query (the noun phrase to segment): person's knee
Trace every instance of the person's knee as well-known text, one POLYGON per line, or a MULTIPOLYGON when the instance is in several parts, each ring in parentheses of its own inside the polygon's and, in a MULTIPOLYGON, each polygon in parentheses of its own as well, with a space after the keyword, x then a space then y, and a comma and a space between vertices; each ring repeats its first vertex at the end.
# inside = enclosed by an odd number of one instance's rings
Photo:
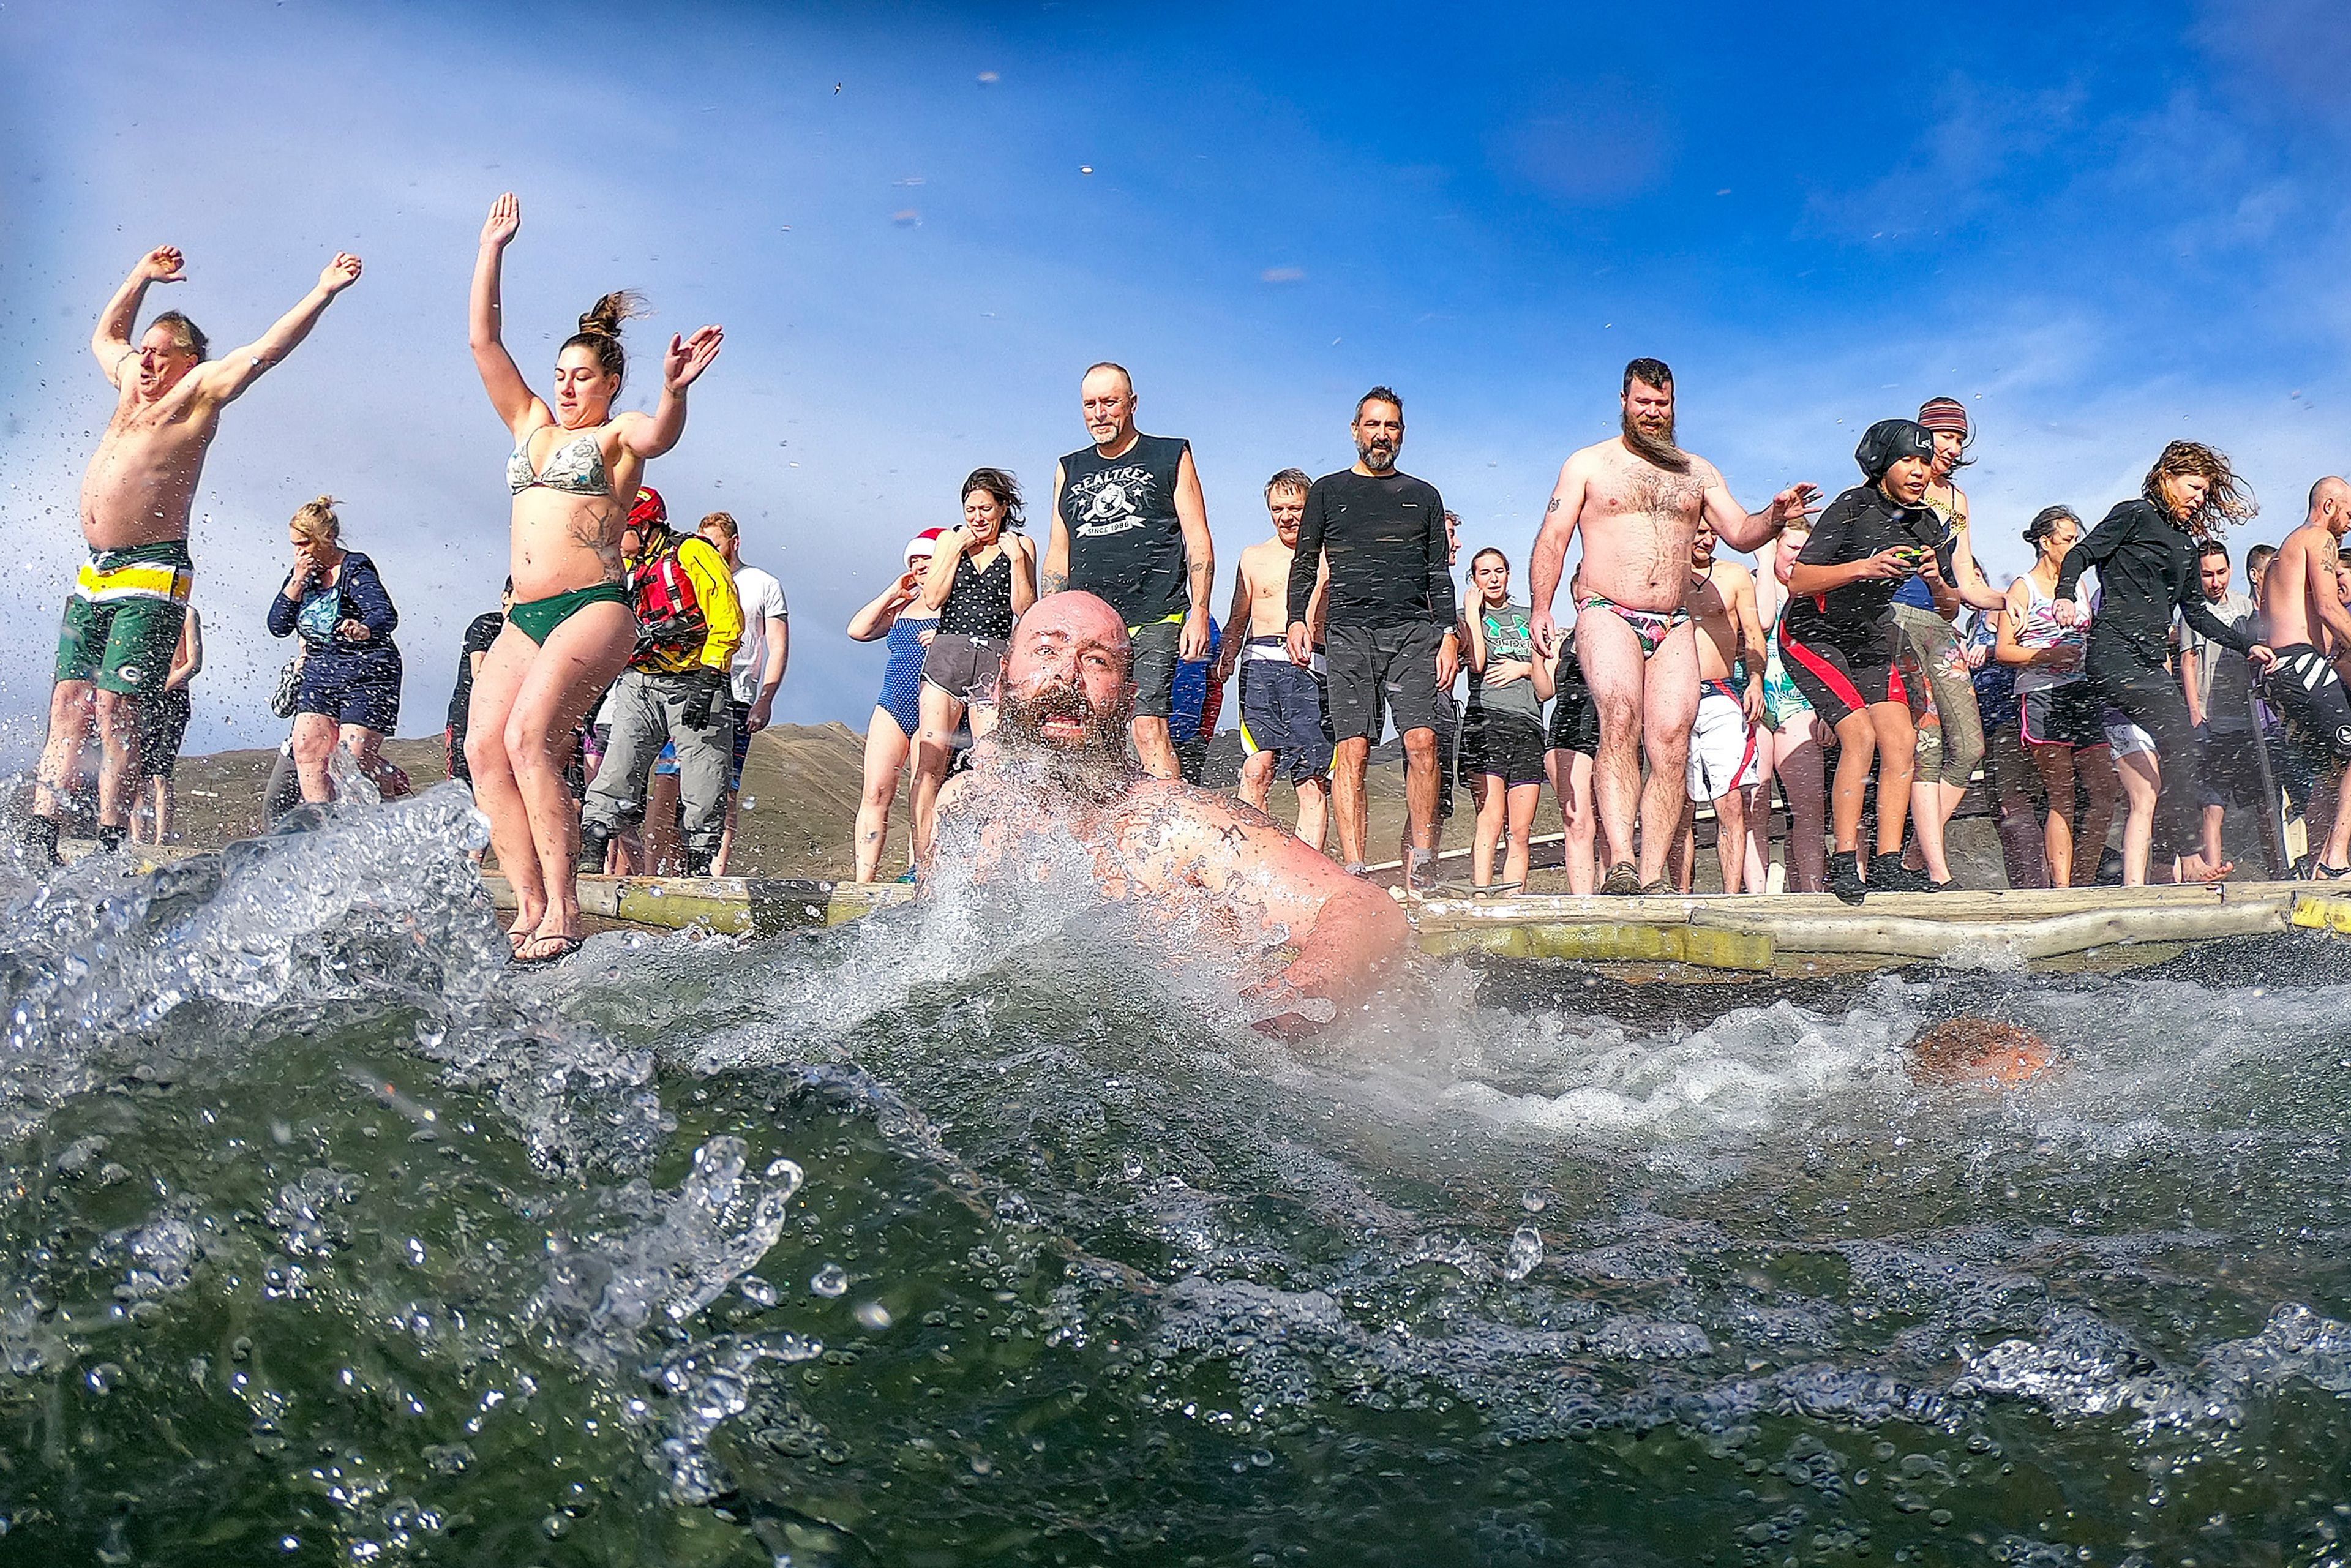
POLYGON ((1416 728, 1405 732, 1403 740, 1407 758, 1413 764, 1434 767, 1437 758, 1436 732, 1428 728, 1416 728))

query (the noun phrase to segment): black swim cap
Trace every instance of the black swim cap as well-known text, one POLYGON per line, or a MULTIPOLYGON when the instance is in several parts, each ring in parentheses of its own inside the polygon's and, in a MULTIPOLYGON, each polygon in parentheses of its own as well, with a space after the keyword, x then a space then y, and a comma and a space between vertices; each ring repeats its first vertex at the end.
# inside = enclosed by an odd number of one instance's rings
POLYGON ((1896 461, 1908 457, 1932 458, 1934 449, 1932 434, 1923 426, 1909 419, 1886 419, 1874 423, 1865 434, 1855 450, 1855 457, 1868 482, 1876 484, 1896 461))

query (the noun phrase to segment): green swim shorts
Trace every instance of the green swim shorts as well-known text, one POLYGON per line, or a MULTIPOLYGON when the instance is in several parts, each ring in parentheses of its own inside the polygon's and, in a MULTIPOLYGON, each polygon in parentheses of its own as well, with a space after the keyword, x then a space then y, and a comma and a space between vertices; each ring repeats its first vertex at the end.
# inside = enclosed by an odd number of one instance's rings
POLYGON ((100 689, 125 695, 162 690, 183 628, 193 581, 192 563, 185 541, 165 541, 122 550, 92 551, 80 570, 65 608, 55 672, 57 681, 92 682, 100 689))

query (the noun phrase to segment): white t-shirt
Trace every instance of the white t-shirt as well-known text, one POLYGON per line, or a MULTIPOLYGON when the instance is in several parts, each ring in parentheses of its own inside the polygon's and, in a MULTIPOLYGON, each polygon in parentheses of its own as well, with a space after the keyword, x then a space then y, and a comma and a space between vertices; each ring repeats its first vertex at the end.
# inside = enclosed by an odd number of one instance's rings
POLYGON ((746 565, 733 573, 744 621, 743 637, 733 661, 731 673, 734 701, 747 707, 759 696, 768 654, 767 621, 771 618, 788 620, 786 598, 777 578, 762 570, 746 565))

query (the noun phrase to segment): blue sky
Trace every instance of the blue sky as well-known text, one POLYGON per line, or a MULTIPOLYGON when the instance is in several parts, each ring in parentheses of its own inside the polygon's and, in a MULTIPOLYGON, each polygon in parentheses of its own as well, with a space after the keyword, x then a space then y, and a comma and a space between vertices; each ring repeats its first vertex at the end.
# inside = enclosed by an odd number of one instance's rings
POLYGON ((408 735, 437 730, 464 623, 493 601, 506 563, 505 439, 465 351, 464 295, 481 215, 500 190, 521 193, 526 226, 508 260, 509 346, 538 382, 574 315, 608 287, 642 288, 660 313, 633 330, 632 399, 649 402, 665 334, 722 321, 727 349, 695 392, 686 439, 650 474, 679 515, 727 507, 791 598, 795 653, 778 717, 864 725, 882 661, 840 628, 888 576, 908 532, 955 519, 960 476, 981 462, 1011 466, 1030 485, 1040 535, 1053 460, 1080 443, 1078 373, 1102 357, 1135 370, 1144 428, 1194 440, 1218 545, 1220 612, 1239 549, 1266 532, 1259 489, 1278 467, 1342 467, 1353 396, 1384 381, 1407 400, 1405 467, 1437 483, 1479 544, 1523 556, 1561 459, 1611 430, 1623 361, 1653 353, 1677 368, 1684 443, 1715 459, 1750 506, 1798 478, 1843 488, 1858 430, 1948 392, 1977 412, 1979 547, 1998 576, 2025 563, 2017 530, 2052 500, 2094 514, 2128 493, 2163 440, 2188 434, 2231 450, 2268 506, 2245 538, 2276 538, 2319 473, 2343 468, 2351 306, 2342 259, 2351 24, 2335 5, 1919 8, 1279 6, 465 6, 188 2, 0 9, 0 763, 36 745, 60 599, 79 549, 74 496, 111 396, 84 349, 93 315, 139 253, 166 240, 189 252, 192 281, 157 293, 229 344, 256 334, 344 246, 369 266, 308 345, 232 410, 209 466, 194 539, 211 653, 190 747, 274 742, 263 699, 282 650, 260 632, 295 506, 328 490, 402 604, 408 735))

